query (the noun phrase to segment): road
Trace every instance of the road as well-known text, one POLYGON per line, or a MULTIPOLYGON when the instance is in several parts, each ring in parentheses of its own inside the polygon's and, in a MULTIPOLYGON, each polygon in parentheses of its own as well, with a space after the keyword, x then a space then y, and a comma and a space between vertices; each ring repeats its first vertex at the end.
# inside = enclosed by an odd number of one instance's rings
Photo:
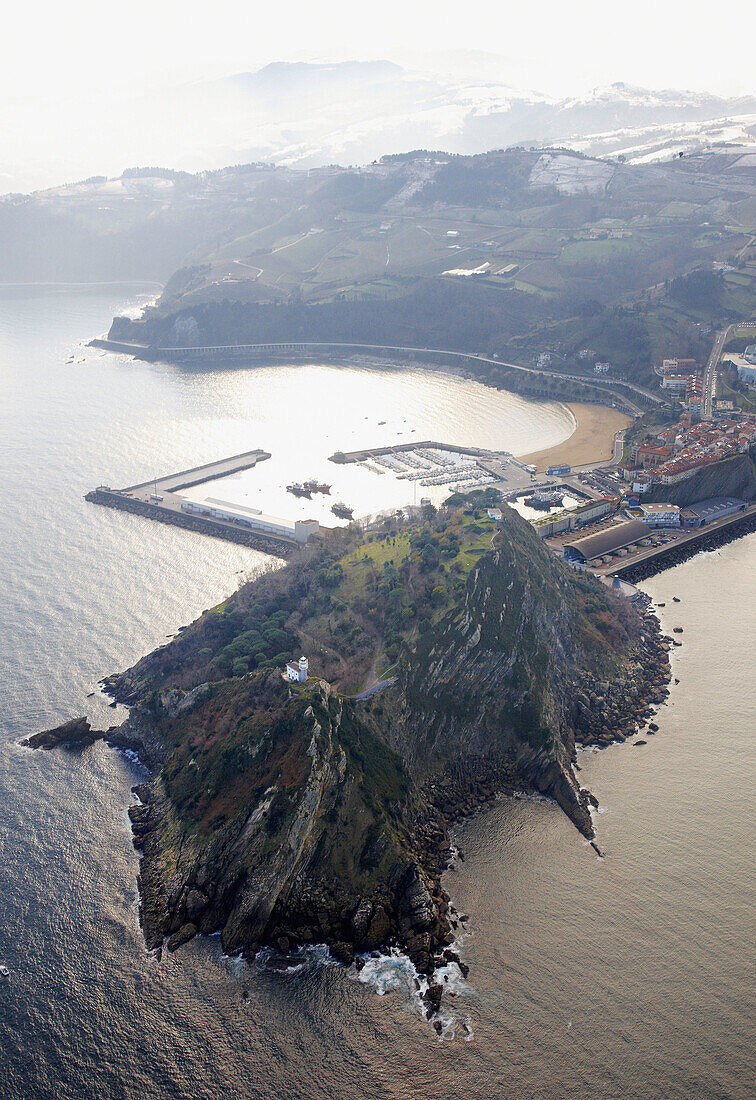
POLYGON ((437 348, 377 344, 297 341, 262 344, 244 344, 168 347, 150 347, 98 339, 91 344, 139 356, 140 352, 149 352, 150 357, 156 359, 165 358, 169 361, 216 356, 220 353, 227 353, 229 357, 237 358, 262 352, 275 355, 279 349, 287 354, 308 353, 310 349, 323 353, 332 350, 343 352, 355 351, 359 353, 373 351, 397 353, 404 355, 426 354, 470 362, 478 362, 506 368, 530 375, 544 375, 558 379, 567 380, 606 390, 627 406, 638 417, 644 411, 628 396, 628 392, 638 397, 644 404, 663 405, 666 399, 632 382, 601 378, 578 374, 561 372, 541 367, 529 367, 476 353, 437 348))
POLYGON ((672 539, 668 544, 643 549, 637 553, 621 559, 619 564, 610 563, 606 566, 590 570, 598 575, 617 576, 644 562, 662 557, 676 549, 693 544, 719 530, 734 526, 756 515, 756 505, 751 504, 744 511, 712 521, 690 531, 658 529, 653 533, 672 539))
POLYGON ((712 418, 718 377, 718 366, 724 346, 732 326, 730 326, 716 334, 712 351, 707 364, 703 380, 703 390, 702 419, 706 420, 712 418))

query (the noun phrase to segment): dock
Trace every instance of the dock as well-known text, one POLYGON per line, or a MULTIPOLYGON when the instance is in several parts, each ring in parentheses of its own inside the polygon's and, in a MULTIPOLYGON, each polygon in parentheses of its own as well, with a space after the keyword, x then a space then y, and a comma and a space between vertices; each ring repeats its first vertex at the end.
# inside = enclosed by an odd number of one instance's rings
POLYGON ((289 520, 268 515, 256 509, 220 500, 194 500, 181 494, 186 490, 246 470, 271 457, 270 453, 257 449, 116 490, 103 484, 85 495, 87 501, 243 545, 282 557, 287 556, 293 547, 302 545, 320 534, 320 527, 316 520, 289 520))
POLYGON ((271 457, 271 453, 259 449, 222 459, 173 474, 158 478, 129 487, 122 491, 135 493, 142 490, 151 490, 156 493, 165 492, 176 492, 248 469, 271 457))

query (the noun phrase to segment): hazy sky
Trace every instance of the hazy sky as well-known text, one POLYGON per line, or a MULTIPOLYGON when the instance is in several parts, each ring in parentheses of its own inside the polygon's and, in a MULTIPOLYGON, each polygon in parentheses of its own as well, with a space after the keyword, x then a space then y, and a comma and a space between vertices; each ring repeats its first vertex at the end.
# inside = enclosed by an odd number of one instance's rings
POLYGON ((395 59, 453 49, 485 50, 503 57, 499 80, 556 94, 568 94, 618 80, 658 87, 682 87, 731 94, 753 92, 756 81, 747 46, 756 28, 756 6, 746 0, 687 0, 640 0, 622 5, 608 0, 544 0, 528 3, 505 0, 478 0, 473 4, 452 3, 447 0, 382 0, 372 5, 334 0, 264 4, 226 0, 132 0, 127 4, 93 3, 89 0, 12 3, 5 12, 0 57, 0 93, 9 108, 8 98, 59 99, 224 75, 257 67, 269 61, 389 57, 395 59))
MULTIPOLYGON (((0 192, 33 190, 98 174, 116 175, 130 165, 158 164, 192 170, 281 155, 282 143, 303 141, 316 150, 320 127, 335 137, 326 154, 334 159, 371 158, 392 149, 414 148, 455 132, 454 107, 410 132, 413 120, 396 111, 385 133, 370 146, 348 143, 362 124, 349 114, 350 103, 331 102, 330 115, 304 98, 300 118, 295 101, 286 118, 276 117, 275 103, 268 102, 263 118, 245 100, 236 116, 226 104, 212 109, 213 97, 183 88, 178 96, 161 95, 162 89, 253 71, 275 61, 387 60, 459 80, 473 101, 501 100, 501 85, 559 97, 583 94, 596 87, 620 81, 656 89, 672 88, 732 95, 756 93, 754 67, 748 51, 756 35, 756 4, 751 0, 637 0, 620 6, 615 0, 516 0, 481 0, 466 4, 444 0, 380 0, 372 5, 343 0, 289 0, 285 4, 234 0, 136 0, 122 4, 82 0, 23 0, 6 6, 0 45, 0 192), (470 81, 490 86, 470 93, 470 81)), ((380 127, 382 115, 368 124, 380 127)))

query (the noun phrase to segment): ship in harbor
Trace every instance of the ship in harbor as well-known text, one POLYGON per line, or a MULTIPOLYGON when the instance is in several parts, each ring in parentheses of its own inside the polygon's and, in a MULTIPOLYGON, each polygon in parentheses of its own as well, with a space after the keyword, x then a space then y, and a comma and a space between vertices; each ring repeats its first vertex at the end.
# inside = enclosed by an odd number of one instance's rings
POLYGON ((347 518, 351 519, 353 515, 353 509, 344 503, 342 502, 337 502, 332 506, 331 511, 333 514, 340 518, 347 518))
POLYGON ((312 493, 321 493, 326 495, 330 494, 331 485, 313 478, 308 480, 303 483, 303 488, 312 493))
POLYGON ((294 496, 307 498, 311 500, 312 490, 305 485, 298 483, 293 483, 286 486, 286 490, 294 496))

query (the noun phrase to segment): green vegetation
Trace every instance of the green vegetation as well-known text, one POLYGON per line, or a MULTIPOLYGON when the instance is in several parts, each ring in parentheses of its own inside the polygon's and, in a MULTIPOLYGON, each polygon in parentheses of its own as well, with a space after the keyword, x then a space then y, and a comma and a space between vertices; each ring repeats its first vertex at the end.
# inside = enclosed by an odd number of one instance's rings
MULTIPOLYGON (((666 356, 702 356, 707 350, 696 325, 705 321, 717 327, 754 311, 756 284, 749 266, 756 250, 742 224, 751 199, 736 179, 712 203, 710 155, 698 174, 695 157, 668 167, 663 183, 656 170, 622 165, 606 191, 572 195, 530 183, 541 153, 515 149, 471 157, 414 153, 384 159, 374 172, 330 171, 282 179, 274 169, 259 173, 254 200, 224 210, 225 223, 211 248, 194 245, 192 267, 171 280, 161 301, 139 322, 115 319, 112 338, 169 346, 181 341, 213 344, 294 341, 354 342, 467 350, 532 367, 540 351, 552 351, 551 369, 585 374, 588 386, 593 364, 576 356, 586 346, 612 365, 612 375, 656 387, 653 363, 666 356), (442 274, 449 269, 469 270, 487 264, 487 272, 466 278, 442 274), (726 261, 738 269, 724 277, 712 270, 712 261, 726 261), (517 272, 500 274, 507 264, 517 264, 517 272)), ((589 399, 589 393, 544 382, 538 387, 506 374, 492 383, 535 395, 589 399)), ((234 192, 234 175, 221 178, 224 196, 234 192)), ((181 184, 189 193, 200 184, 191 177, 181 184)), ((240 171, 239 186, 257 173, 240 171)))

